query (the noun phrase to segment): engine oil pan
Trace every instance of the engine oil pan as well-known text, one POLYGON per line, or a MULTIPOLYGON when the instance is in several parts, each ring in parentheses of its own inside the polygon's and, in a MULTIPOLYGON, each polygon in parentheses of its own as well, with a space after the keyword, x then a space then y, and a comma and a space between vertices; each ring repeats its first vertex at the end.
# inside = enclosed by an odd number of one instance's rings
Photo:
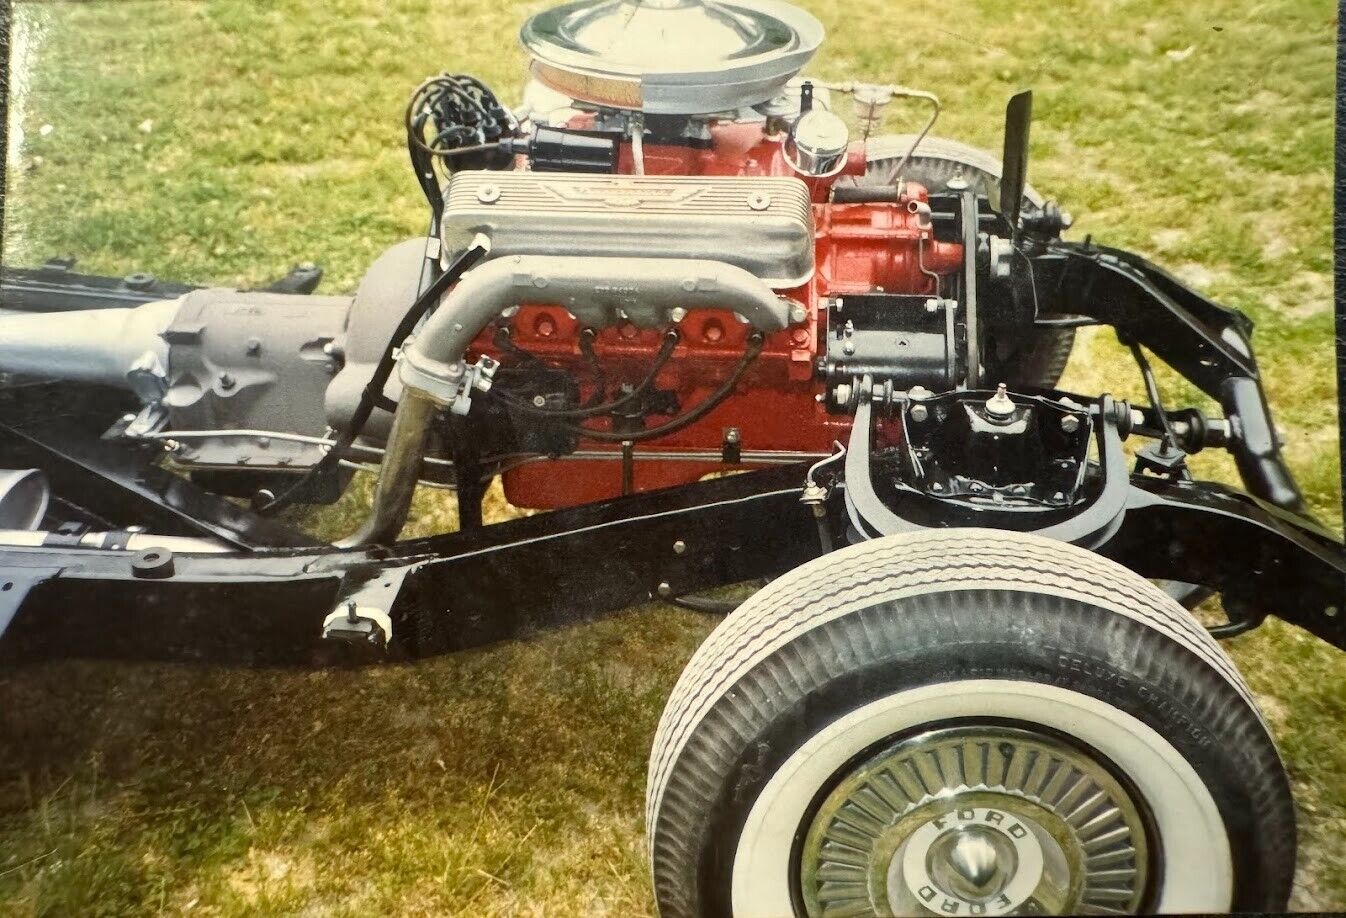
POLYGON ((568 174, 485 171, 456 172, 447 187, 442 225, 443 242, 448 253, 465 249, 478 232, 491 237, 493 258, 511 255, 566 255, 631 258, 657 257, 717 260, 745 269, 776 289, 789 289, 807 282, 814 269, 813 220, 808 188, 797 178, 688 177, 568 174))

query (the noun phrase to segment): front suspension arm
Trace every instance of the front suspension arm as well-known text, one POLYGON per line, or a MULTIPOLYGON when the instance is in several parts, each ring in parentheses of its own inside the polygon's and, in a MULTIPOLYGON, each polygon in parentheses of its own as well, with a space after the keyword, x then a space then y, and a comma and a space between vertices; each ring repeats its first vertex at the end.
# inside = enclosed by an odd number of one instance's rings
POLYGON ((1123 342, 1141 344, 1219 403, 1230 421, 1230 449, 1249 492, 1276 505, 1302 514, 1305 510, 1302 494, 1281 454, 1269 408, 1250 341, 1252 322, 1243 314, 1209 300, 1146 259, 1132 253, 1092 244, 1054 241, 1033 257, 1035 291, 1041 311, 1083 315, 1113 326, 1123 342))

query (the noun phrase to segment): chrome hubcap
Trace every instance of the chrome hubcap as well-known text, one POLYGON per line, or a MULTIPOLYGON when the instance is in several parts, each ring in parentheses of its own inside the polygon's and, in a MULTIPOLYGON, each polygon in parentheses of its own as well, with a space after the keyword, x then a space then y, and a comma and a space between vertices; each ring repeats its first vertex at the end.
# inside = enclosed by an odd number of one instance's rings
POLYGON ((898 743, 851 770, 824 799, 810 824, 800 851, 800 891, 809 916, 925 914, 976 916, 1070 913, 1115 914, 1137 911, 1149 887, 1149 841, 1137 802, 1094 754, 1050 736, 1009 726, 963 726, 927 732, 898 743))

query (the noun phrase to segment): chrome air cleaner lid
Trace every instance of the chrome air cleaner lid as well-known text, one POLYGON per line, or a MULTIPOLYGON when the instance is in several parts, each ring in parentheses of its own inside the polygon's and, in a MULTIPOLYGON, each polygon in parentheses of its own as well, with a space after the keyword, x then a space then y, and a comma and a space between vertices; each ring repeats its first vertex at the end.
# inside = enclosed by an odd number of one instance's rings
POLYGON ((705 114, 754 105, 775 97, 816 52, 825 31, 811 14, 777 0, 579 0, 536 14, 525 23, 520 34, 522 44, 533 58, 533 74, 540 82, 570 98, 605 107, 639 110, 652 114, 705 114))

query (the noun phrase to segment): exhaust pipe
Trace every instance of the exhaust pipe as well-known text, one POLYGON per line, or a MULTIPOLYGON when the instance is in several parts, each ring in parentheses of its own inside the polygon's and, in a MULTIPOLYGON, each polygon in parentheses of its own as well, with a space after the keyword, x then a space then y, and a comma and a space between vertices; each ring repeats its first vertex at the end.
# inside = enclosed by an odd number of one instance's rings
POLYGON ((50 497, 50 489, 45 473, 38 469, 0 470, 0 530, 34 530, 39 526, 46 512, 50 497))

